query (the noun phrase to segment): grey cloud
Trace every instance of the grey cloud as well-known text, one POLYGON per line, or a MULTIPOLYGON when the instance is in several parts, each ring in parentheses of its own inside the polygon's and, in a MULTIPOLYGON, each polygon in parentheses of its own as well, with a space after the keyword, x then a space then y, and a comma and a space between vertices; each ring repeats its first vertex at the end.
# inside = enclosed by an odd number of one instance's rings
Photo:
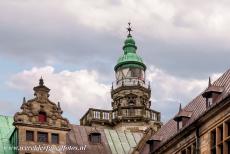
MULTIPOLYGON (((125 27, 122 21, 115 23, 107 24, 106 17, 103 21, 96 11, 84 15, 87 20, 89 14, 95 14, 95 18, 91 21, 92 25, 83 23, 77 15, 78 11, 74 14, 61 5, 64 4, 58 1, 53 2, 23 1, 2 1, 0 8, 0 57, 14 58, 19 63, 24 62, 31 63, 38 66, 43 66, 47 64, 73 65, 77 68, 86 68, 95 69, 105 76, 113 77, 113 68, 117 59, 122 52, 123 41, 126 34, 120 36, 121 31, 125 34, 125 27), (108 27, 108 29, 98 29, 94 27, 94 22, 97 20, 108 27), (117 28, 118 23, 120 27, 124 28, 117 28), (112 24, 116 25, 109 27, 112 24)), ((171 30, 170 35, 176 35, 177 31, 179 36, 184 36, 183 31, 177 30, 184 27, 193 30, 195 35, 199 34, 200 29, 191 29, 200 24, 192 21, 185 20, 192 14, 185 10, 189 10, 199 5, 193 1, 190 8, 188 3, 173 1, 171 2, 165 1, 170 7, 174 7, 175 11, 173 18, 168 22, 178 29, 170 27, 161 14, 161 10, 158 12, 150 12, 143 17, 143 20, 135 19, 139 17, 133 17, 135 20, 134 26, 136 30, 133 34, 138 45, 138 50, 148 65, 154 65, 175 75, 185 77, 192 77, 202 78, 206 77, 213 72, 222 72, 229 67, 230 63, 227 57, 230 57, 229 47, 227 42, 222 42, 217 38, 205 36, 200 39, 189 39, 185 38, 179 39, 170 37, 162 38, 160 32, 164 31, 168 32, 171 30), (164 26, 159 28, 155 25, 156 21, 164 26), (144 27, 148 27, 150 22, 151 29, 147 31, 144 27), (149 20, 152 16, 153 21, 149 20), (184 16, 183 11, 187 13, 184 16), (156 30, 160 31, 158 34, 156 30)), ((105 6, 104 13, 110 14, 106 8, 106 6, 112 7, 114 5, 118 12, 123 10, 124 1, 114 4, 114 0, 103 5, 105 6)), ((136 9, 140 9, 145 5, 140 4, 140 7, 134 9, 130 4, 130 14, 126 12, 120 12, 128 17, 136 9)), ((205 8, 206 11, 210 14, 210 10, 205 8)), ((200 7, 197 11, 203 11, 200 7)), ((205 16, 206 12, 200 12, 205 16)), ((124 18, 120 16, 121 20, 125 20, 124 18)), ((111 12, 111 19, 114 14, 111 12)), ((92 8, 94 4, 92 1, 92 8)), ((221 4, 216 7, 222 6, 221 4)))
POLYGON ((216 44, 213 42, 186 42, 188 43, 182 42, 177 44, 161 42, 157 41, 153 41, 151 42, 141 42, 143 47, 142 48, 144 54, 143 56, 145 60, 148 64, 153 64, 158 67, 168 71, 169 72, 174 75, 183 77, 184 78, 193 78, 195 77, 201 79, 206 78, 214 72, 223 72, 227 70, 230 65, 230 61, 227 59, 230 55, 230 48, 225 47, 220 44, 216 44))

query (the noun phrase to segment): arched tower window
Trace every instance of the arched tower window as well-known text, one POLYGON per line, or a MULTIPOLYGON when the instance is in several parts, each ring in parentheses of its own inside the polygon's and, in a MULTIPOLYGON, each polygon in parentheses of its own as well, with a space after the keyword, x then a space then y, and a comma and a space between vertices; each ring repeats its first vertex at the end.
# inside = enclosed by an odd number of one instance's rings
POLYGON ((47 121, 47 116, 45 112, 39 112, 38 121, 43 123, 47 121))

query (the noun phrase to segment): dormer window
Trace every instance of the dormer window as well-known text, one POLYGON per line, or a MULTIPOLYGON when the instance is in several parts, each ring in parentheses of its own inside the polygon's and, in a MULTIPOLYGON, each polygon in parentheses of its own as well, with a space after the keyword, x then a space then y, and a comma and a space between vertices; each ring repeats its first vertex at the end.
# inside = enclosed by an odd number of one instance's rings
POLYGON ((98 132, 92 132, 94 133, 90 133, 89 136, 89 141, 94 144, 102 143, 101 142, 101 134, 98 132))
POLYGON ((39 122, 43 123, 47 121, 47 117, 45 112, 39 112, 38 119, 39 122))
POLYGON ((157 145, 158 146, 159 145, 162 139, 162 137, 160 136, 155 136, 151 138, 146 142, 149 146, 149 149, 150 153, 153 153, 157 145))
POLYGON ((211 97, 212 98, 207 98, 207 106, 211 106, 213 102, 213 98, 211 97))
POLYGON ((179 111, 178 114, 174 117, 174 121, 178 122, 177 123, 177 130, 179 130, 184 127, 187 123, 187 122, 191 117, 193 112, 191 111, 186 111, 184 108, 183 110, 180 103, 179 111))
POLYGON ((202 95, 206 100, 206 108, 208 108, 213 104, 216 102, 219 97, 219 96, 224 90, 225 89, 221 86, 218 86, 214 85, 211 83, 211 79, 209 77, 209 82, 208 87, 204 92, 202 95))

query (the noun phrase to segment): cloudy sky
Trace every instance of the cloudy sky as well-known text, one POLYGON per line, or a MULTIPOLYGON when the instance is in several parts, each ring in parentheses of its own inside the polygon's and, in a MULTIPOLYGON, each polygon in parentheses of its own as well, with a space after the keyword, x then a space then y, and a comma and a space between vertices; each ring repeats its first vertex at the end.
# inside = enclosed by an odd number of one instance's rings
POLYGON ((138 54, 142 56, 148 68, 147 73, 147 79, 151 81, 152 93, 152 108, 162 113, 162 120, 166 121, 176 113, 180 102, 184 106, 204 89, 207 85, 207 80, 209 76, 215 79, 228 69, 230 65, 229 59, 230 55, 230 1, 224 0, 196 0, 190 1, 176 0, 83 0, 0 0, 0 107, 0 115, 13 115, 20 107, 24 96, 28 99, 33 97, 33 87, 37 85, 39 78, 43 76, 45 83, 51 90, 50 99, 56 102, 60 101, 65 115, 73 123, 79 123, 79 117, 90 107, 109 109, 111 105, 110 90, 111 84, 115 79, 113 69, 118 58, 122 53, 123 42, 127 34, 126 30, 127 24, 130 21, 134 30, 132 34, 138 47, 138 54))

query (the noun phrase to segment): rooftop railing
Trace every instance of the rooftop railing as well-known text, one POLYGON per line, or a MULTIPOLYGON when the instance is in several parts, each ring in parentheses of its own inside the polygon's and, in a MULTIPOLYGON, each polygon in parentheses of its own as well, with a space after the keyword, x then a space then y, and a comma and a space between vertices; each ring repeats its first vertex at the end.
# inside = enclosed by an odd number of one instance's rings
POLYGON ((81 124, 85 125, 86 124, 93 120, 100 121, 108 123, 112 122, 113 120, 118 118, 119 117, 126 118, 124 119, 131 118, 145 118, 154 121, 160 121, 160 113, 150 109, 121 109, 119 115, 117 110, 109 110, 91 109, 93 108, 89 109, 87 113, 83 116, 81 120, 81 124))

